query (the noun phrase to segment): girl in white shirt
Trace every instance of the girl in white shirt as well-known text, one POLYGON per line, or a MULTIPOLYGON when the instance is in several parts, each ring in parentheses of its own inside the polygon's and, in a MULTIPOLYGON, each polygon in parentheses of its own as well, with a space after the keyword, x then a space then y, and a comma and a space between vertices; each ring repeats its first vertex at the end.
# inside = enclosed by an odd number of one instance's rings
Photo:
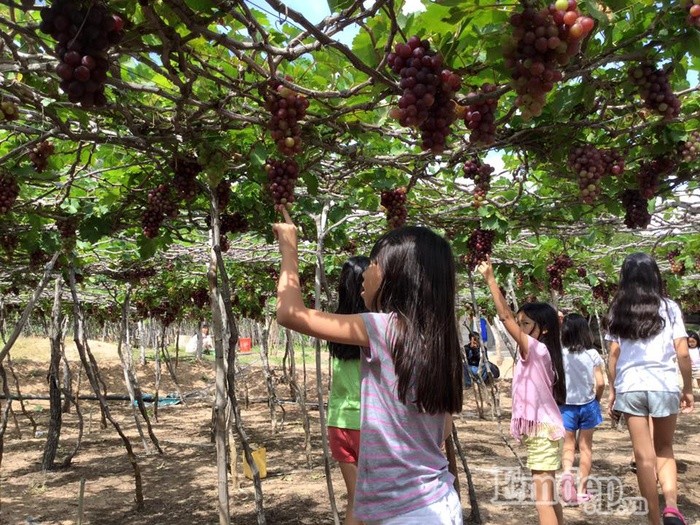
POLYGON ((700 389, 700 338, 696 332, 692 331, 688 331, 688 347, 692 365, 692 378, 697 380, 697 385, 700 389))
POLYGON ((571 504, 585 503, 591 499, 587 491, 587 481, 591 470, 593 433, 595 429, 603 420, 599 403, 605 386, 603 373, 604 363, 599 353, 593 346, 593 337, 587 320, 579 314, 573 313, 564 317, 561 336, 563 350, 562 350, 567 389, 566 404, 560 406, 565 429, 565 434, 562 459, 563 472, 561 485, 564 502, 571 504), (578 431, 579 453, 580 451, 578 490, 571 470, 575 459, 576 437, 578 431))
POLYGON ((609 411, 622 413, 625 418, 633 447, 641 496, 647 500, 649 525, 658 525, 662 519, 664 525, 686 525, 685 519, 677 507, 677 472, 673 449, 673 440, 678 412, 692 412, 694 403, 692 388, 691 364, 682 314, 677 304, 664 296, 662 276, 654 259, 643 253, 633 253, 625 258, 621 270, 618 290, 613 299, 605 320, 610 346, 609 363, 610 393, 609 411), (662 488, 666 507, 660 511, 656 475, 662 488), (678 367, 683 377, 683 390, 681 394, 678 383, 678 367), (654 422, 650 431, 649 415, 654 422))

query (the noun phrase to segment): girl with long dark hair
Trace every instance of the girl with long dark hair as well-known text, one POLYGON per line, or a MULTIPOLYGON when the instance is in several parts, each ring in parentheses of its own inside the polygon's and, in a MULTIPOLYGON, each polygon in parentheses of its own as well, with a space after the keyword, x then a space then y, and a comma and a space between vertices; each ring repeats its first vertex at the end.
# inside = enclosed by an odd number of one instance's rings
POLYGON ((624 414, 632 442, 640 491, 647 502, 649 525, 658 525, 662 519, 664 525, 685 525, 685 520, 677 507, 677 472, 673 449, 673 443, 678 411, 691 412, 694 406, 690 357, 688 353, 687 336, 681 311, 677 304, 665 296, 661 274, 653 258, 643 253, 633 253, 625 258, 621 269, 619 285, 604 321, 610 346, 608 367, 610 380, 609 409, 613 418, 615 412, 624 414), (663 493, 666 507, 660 511, 657 484, 657 477, 663 493), (678 367, 683 377, 683 389, 681 393, 678 382, 678 367), (654 423, 650 430, 649 416, 654 423))
POLYGON ((558 407, 566 402, 566 385, 560 337, 560 325, 557 310, 547 303, 525 303, 515 315, 500 291, 491 263, 487 260, 478 266, 478 270, 484 277, 493 297, 498 317, 518 346, 519 356, 513 375, 512 398, 511 435, 527 447, 527 466, 531 469, 535 494, 535 501, 540 525, 563 525, 563 513, 561 505, 557 500, 555 489, 555 474, 561 465, 561 450, 564 433, 562 417, 558 407))
POLYGON ((282 260, 277 299, 277 320, 281 325, 317 338, 361 347, 361 434, 354 516, 369 525, 404 525, 409 522, 435 525, 462 525, 462 509, 441 446, 451 427, 451 414, 462 410, 462 362, 455 311, 455 266, 449 243, 426 227, 404 227, 393 230, 380 237, 370 254, 371 263, 364 273, 362 297, 370 312, 361 314, 333 314, 308 308, 304 305, 299 282, 296 229, 284 209, 286 223, 274 224, 273 229, 278 239, 282 260))

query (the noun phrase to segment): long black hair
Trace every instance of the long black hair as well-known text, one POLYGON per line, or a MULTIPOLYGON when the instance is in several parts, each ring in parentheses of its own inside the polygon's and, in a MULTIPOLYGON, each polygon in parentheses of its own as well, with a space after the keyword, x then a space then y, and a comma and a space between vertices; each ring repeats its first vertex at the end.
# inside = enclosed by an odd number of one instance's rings
POLYGON ((700 337, 699 337, 697 332, 693 331, 689 331, 687 332, 688 336, 688 339, 692 339, 691 338, 695 340, 698 346, 700 346, 700 337))
POLYGON ((402 227, 385 234, 377 241, 370 254, 370 259, 377 263, 382 273, 382 279, 372 301, 371 310, 395 314, 396 318, 394 337, 391 342, 393 360, 398 382, 398 398, 402 403, 413 402, 422 410, 431 414, 460 412, 462 407, 462 362, 455 310, 455 295, 456 291, 454 258, 449 243, 431 230, 421 227, 402 227))
MULTIPOLYGON (((363 279, 363 273, 370 263, 370 258, 363 256, 355 256, 350 258, 343 264, 339 278, 338 291, 338 306, 335 313, 342 314, 355 314, 367 311, 361 294, 363 279)), ((343 360, 360 359, 360 347, 351 345, 329 342, 329 348, 330 354, 334 357, 343 360)))
POLYGON ((561 340, 562 346, 567 348, 571 352, 581 352, 593 348, 594 344, 591 330, 587 320, 581 315, 576 313, 572 313, 565 316, 563 320, 561 332, 561 340))
POLYGON ((654 259, 645 253, 638 252, 630 254, 626 257, 621 268, 618 289, 612 301, 604 321, 604 325, 609 334, 623 339, 636 340, 645 339, 659 334, 666 324, 660 313, 660 307, 665 298, 664 287, 659 269, 654 259))
POLYGON ((547 303, 537 302, 523 304, 519 311, 524 313, 528 317, 533 320, 536 325, 539 329, 539 335, 538 340, 546 346, 550 355, 555 375, 552 391, 555 401, 559 405, 564 405, 566 401, 566 383, 560 335, 560 327, 558 315, 558 311, 551 305, 547 303))

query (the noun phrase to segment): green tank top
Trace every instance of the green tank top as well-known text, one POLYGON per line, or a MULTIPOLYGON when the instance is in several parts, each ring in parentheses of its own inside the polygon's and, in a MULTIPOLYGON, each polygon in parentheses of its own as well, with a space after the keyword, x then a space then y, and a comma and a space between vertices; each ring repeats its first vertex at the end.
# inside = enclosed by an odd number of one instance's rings
POLYGON ((342 428, 360 430, 360 389, 361 379, 359 359, 345 360, 333 358, 333 373, 331 389, 328 404, 328 416, 327 425, 342 428))

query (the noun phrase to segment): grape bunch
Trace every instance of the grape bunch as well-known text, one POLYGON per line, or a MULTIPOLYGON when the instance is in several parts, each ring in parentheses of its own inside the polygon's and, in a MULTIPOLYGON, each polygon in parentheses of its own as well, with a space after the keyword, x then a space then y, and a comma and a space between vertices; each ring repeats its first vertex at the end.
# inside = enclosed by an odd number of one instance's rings
POLYGON ((493 166, 481 162, 477 157, 466 161, 463 167, 463 171, 466 177, 475 181, 473 206, 478 209, 484 201, 487 194, 490 188, 491 176, 494 170, 493 166))
POLYGON ((652 199, 658 193, 661 176, 669 173, 675 166, 673 160, 669 157, 664 156, 655 158, 650 161, 643 161, 640 165, 639 169, 636 175, 637 184, 642 196, 646 199, 652 199))
MULTIPOLYGON (((495 143, 496 125, 496 118, 495 113, 498 103, 498 98, 492 97, 484 100, 467 106, 464 118, 467 128, 471 130, 469 140, 473 143, 485 145, 489 145, 495 143)), ((484 84, 479 93, 469 93, 469 96, 486 95, 495 92, 498 86, 491 84, 484 84)))
POLYGON ((619 176, 624 172, 625 162, 623 156, 619 151, 612 149, 600 150, 602 161, 605 166, 605 173, 614 176, 619 176))
POLYGON ((8 255, 12 254, 18 245, 20 239, 14 233, 10 232, 3 232, 0 236, 0 246, 8 255))
POLYGON ((511 14, 510 21, 513 31, 512 37, 504 43, 503 52, 506 67, 511 71, 512 85, 518 95, 515 102, 526 120, 541 115, 545 102, 546 94, 553 89, 555 83, 561 81, 563 77, 560 67, 565 66, 580 50, 581 41, 593 30, 594 22, 591 18, 581 15, 578 9, 576 0, 558 0, 547 9, 538 10, 528 5, 522 12, 511 14))
POLYGON ((667 259, 670 265, 670 269, 673 274, 680 276, 684 276, 686 269, 685 263, 683 260, 679 260, 680 250, 676 249, 667 252, 667 259))
POLYGON ((585 278, 587 275, 587 270, 585 267, 581 266, 580 265, 577 269, 577 275, 581 278, 585 278))
POLYGON ((473 230, 467 242, 467 253, 465 257, 465 260, 470 270, 474 270, 481 262, 486 261, 488 256, 492 253, 492 247, 495 236, 495 232, 491 230, 485 230, 478 228, 473 230))
POLYGON ((190 297, 192 301, 197 308, 202 309, 206 307, 209 303, 209 293, 207 289, 202 287, 196 289, 191 292, 190 297))
POLYGON ((561 254, 555 258, 553 263, 548 265, 546 269, 549 277, 549 282, 550 288, 562 294, 564 293, 563 284, 563 278, 566 271, 573 266, 573 262, 570 256, 566 254, 561 254))
POLYGON ((231 214, 223 214, 221 217, 221 234, 232 233, 244 233, 248 231, 249 225, 247 218, 239 212, 235 212, 231 214))
POLYGON ((687 21, 689 25, 700 28, 700 0, 686 0, 685 4, 688 11, 687 21))
POLYGON ((515 284, 517 288, 522 288, 524 285, 524 277, 523 273, 519 272, 517 272, 515 278, 515 284))
POLYGON ((299 175, 299 167, 296 161, 291 158, 280 160, 270 158, 266 160, 265 169, 267 176, 267 188, 273 199, 276 210, 280 211, 285 207, 290 208, 295 199, 294 194, 294 188, 299 175))
POLYGON ((178 210, 173 197, 171 186, 165 184, 161 184, 148 193, 148 202, 141 221, 144 236, 151 239, 157 237, 161 225, 165 218, 173 218, 177 216, 178 210))
POLYGON ((624 221, 625 225, 630 229, 645 228, 651 223, 651 215, 648 211, 648 201, 644 197, 639 189, 626 189, 621 194, 620 199, 626 211, 624 221))
POLYGON ((11 121, 19 119, 19 110, 17 106, 14 102, 8 101, 2 101, 0 104, 0 121, 5 120, 11 121))
POLYGON ((611 284, 601 282, 591 287, 593 298, 597 299, 607 304, 610 300, 610 296, 614 293, 616 286, 611 284))
POLYGON ((228 237, 224 234, 220 234, 219 243, 219 245, 221 252, 225 253, 229 251, 230 247, 230 243, 228 237))
POLYGON ((48 166, 48 159, 53 153, 55 148, 54 148, 53 144, 47 141, 42 141, 34 148, 29 152, 29 158, 37 172, 42 172, 48 166))
POLYGON ((406 188, 401 187, 391 190, 382 190, 381 195, 380 204, 385 208, 387 220, 390 228, 399 228, 405 224, 407 217, 407 209, 406 205, 407 199, 407 193, 406 188))
POLYGON ((403 92, 398 102, 398 108, 394 108, 389 114, 404 126, 417 128, 421 131, 422 147, 424 151, 430 150, 434 153, 441 153, 445 148, 451 125, 456 118, 454 99, 454 93, 461 88, 461 77, 443 66, 443 57, 431 49, 428 40, 422 40, 417 36, 411 36, 406 43, 397 43, 393 52, 387 54, 387 62, 393 72, 401 77, 399 85, 403 92))
POLYGON ((593 145, 588 144, 583 146, 579 146, 575 148, 569 153, 568 162, 569 166, 578 177, 578 181, 581 200, 585 203, 589 204, 593 203, 600 193, 600 179, 608 170, 604 155, 593 145))
POLYGON ((76 237, 76 231, 78 227, 79 221, 76 216, 68 216, 57 219, 56 226, 58 230, 64 246, 68 249, 70 249, 75 246, 76 237))
POLYGON ((36 248, 29 253, 29 266, 34 269, 41 267, 43 265, 50 260, 49 256, 42 248, 36 248))
POLYGON ((226 179, 222 179, 216 187, 215 189, 217 196, 219 207, 220 210, 224 210, 228 205, 230 201, 232 193, 231 190, 231 185, 230 181, 226 179))
MULTIPOLYGON (((281 83, 278 79, 272 79, 269 83, 269 88, 265 94, 265 107, 271 113, 267 125, 272 137, 281 153, 286 156, 292 156, 301 152, 301 129, 299 122, 306 114, 309 103, 308 99, 304 96, 295 92, 281 83)), ((286 77, 286 81, 291 81, 291 77, 286 77)))
POLYGON ((664 116, 665 120, 677 117, 680 112, 680 99, 674 94, 665 71, 657 69, 656 66, 647 63, 630 68, 628 74, 631 81, 637 88, 639 95, 644 99, 644 106, 664 116))
POLYGON ((681 144, 680 155, 683 162, 689 163, 697 159, 700 154, 700 130, 694 130, 689 135, 687 140, 681 144))
POLYGON ((188 157, 176 157, 171 164, 174 172, 173 185, 179 196, 186 201, 191 201, 196 198, 199 191, 196 178, 198 174, 203 170, 196 158, 187 156, 188 157))
POLYGON ((19 194, 19 186, 15 178, 11 174, 0 171, 0 214, 4 214, 9 212, 13 206, 19 194))
POLYGON ((104 93, 105 82, 110 65, 108 51, 109 47, 120 42, 123 36, 124 20, 119 16, 110 12, 105 5, 100 3, 76 2, 72 0, 55 0, 52 4, 41 9, 41 22, 39 28, 42 32, 50 35, 58 42, 55 51, 60 61, 55 70, 61 80, 60 87, 66 93, 70 102, 79 103, 85 108, 106 106, 107 100, 104 93))

